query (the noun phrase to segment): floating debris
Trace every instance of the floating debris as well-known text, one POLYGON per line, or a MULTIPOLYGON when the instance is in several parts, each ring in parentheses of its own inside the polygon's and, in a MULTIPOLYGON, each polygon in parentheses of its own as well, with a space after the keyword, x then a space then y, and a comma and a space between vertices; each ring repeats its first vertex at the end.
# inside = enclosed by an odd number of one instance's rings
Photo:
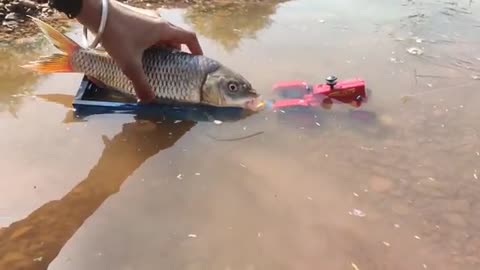
POLYGON ((199 176, 202 175, 198 172, 194 174, 197 176, 199 176))
POLYGON ((358 194, 354 192, 353 191, 353 195, 356 197, 359 197, 359 194, 358 194))
POLYGON ((424 264, 422 265, 424 269, 427 269, 428 268, 426 264, 424 264))
POLYGON ((416 41, 417 43, 421 43, 424 41, 420 38, 417 38, 416 41))
POLYGON ((429 83, 426 85, 430 88, 432 88, 434 86, 430 83, 429 83))
POLYGON ((313 200, 313 198, 309 196, 306 198, 311 201, 313 200))
POLYGON ((247 168, 247 166, 241 163, 240 162, 240 166, 244 168, 247 168))
POLYGON ((183 121, 181 120, 176 120, 175 119, 174 124, 181 123, 183 121))
POLYGON ((325 157, 328 158, 330 156, 327 154, 325 154, 325 157))
POLYGON ((321 126, 320 123, 316 122, 315 123, 316 125, 320 127, 321 126))
POLYGON ((321 23, 325 23, 325 20, 321 19, 319 19, 318 22, 321 23))
POLYGON ((395 229, 396 228, 400 228, 400 225, 398 224, 394 224, 395 229))
POLYGON ((262 233, 260 232, 258 232, 257 235, 258 238, 262 237, 262 233))
POLYGON ((214 124, 219 125, 223 123, 222 121, 218 120, 214 120, 213 122, 214 124))
POLYGON ((197 238, 197 235, 195 234, 189 234, 188 237, 191 238, 197 238))
POLYGON ((43 259, 43 257, 36 257, 38 258, 34 258, 33 261, 36 261, 41 262, 43 259))
POLYGON ((423 50, 417 47, 410 47, 412 48, 408 48, 407 51, 409 54, 416 55, 421 55, 423 54, 423 50))
POLYGON ((358 209, 353 209, 353 211, 350 211, 349 214, 352 215, 360 217, 364 217, 367 215, 364 212, 358 209))
POLYGON ((358 266, 354 263, 352 262, 351 264, 354 270, 359 270, 358 266))
POLYGON ((422 239, 417 235, 416 235, 413 237, 419 240, 422 239))
POLYGON ((476 75, 472 75, 471 78, 475 80, 479 80, 480 78, 480 76, 476 75))
POLYGON ((182 174, 178 174, 177 177, 177 179, 182 180, 183 179, 183 175, 182 174))
POLYGON ((478 177, 476 173, 474 173, 473 176, 475 179, 476 180, 478 180, 478 177))
POLYGON ((383 241, 383 244, 388 247, 392 246, 391 245, 390 243, 383 241))
POLYGON ((480 156, 480 152, 477 151, 476 154, 478 156, 480 156))
POLYGON ((402 64, 405 62, 402 60, 400 60, 394 57, 391 57, 390 60, 390 62, 394 63, 398 63, 402 64))

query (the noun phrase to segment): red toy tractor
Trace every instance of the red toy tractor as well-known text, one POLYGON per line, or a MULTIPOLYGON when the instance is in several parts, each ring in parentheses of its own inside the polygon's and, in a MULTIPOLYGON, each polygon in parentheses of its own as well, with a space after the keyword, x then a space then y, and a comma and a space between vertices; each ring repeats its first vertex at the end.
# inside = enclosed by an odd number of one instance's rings
POLYGON ((273 104, 273 109, 278 109, 290 107, 301 107, 322 106, 323 108, 330 109, 334 102, 349 104, 356 108, 360 107, 363 103, 367 102, 367 94, 364 80, 360 79, 354 79, 337 82, 337 78, 334 76, 329 76, 326 80, 326 84, 315 84, 311 85, 304 81, 288 81, 276 83, 273 87, 273 90, 280 99, 276 100, 273 104))

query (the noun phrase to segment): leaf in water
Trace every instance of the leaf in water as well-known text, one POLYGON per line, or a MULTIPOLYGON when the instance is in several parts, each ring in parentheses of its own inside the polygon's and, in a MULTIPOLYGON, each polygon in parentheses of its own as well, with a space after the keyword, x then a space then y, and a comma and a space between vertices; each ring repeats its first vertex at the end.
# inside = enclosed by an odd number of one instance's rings
POLYGON ((402 103, 404 103, 404 104, 410 100, 410 97, 408 96, 403 96, 401 99, 402 103))

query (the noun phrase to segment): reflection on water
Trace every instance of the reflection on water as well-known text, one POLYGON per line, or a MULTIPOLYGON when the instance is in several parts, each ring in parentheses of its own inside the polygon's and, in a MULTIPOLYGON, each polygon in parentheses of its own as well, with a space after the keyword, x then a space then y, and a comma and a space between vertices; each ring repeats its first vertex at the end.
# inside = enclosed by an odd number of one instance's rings
POLYGON ((23 43, 13 47, 4 47, 0 46, 0 112, 8 110, 10 112, 15 115, 18 106, 21 101, 20 96, 29 94, 32 90, 32 85, 37 81, 39 76, 20 67, 22 65, 26 62, 41 56, 42 49, 41 45, 45 43, 35 43, 32 45, 28 43, 23 43))
POLYGON ((357 109, 335 104, 330 110, 318 108, 294 111, 265 111, 252 117, 224 123, 172 121, 145 123, 124 115, 93 115, 83 119, 76 118, 70 104, 76 89, 63 89, 66 83, 76 84, 69 76, 47 76, 42 85, 27 86, 26 82, 35 82, 32 74, 12 72, 12 93, 22 92, 21 87, 34 88, 37 100, 18 98, 18 119, 2 113, 0 149, 5 153, 0 163, 0 189, 9 191, 0 196, 0 266, 23 265, 38 269, 143 269, 160 266, 170 269, 399 269, 478 270, 480 265, 480 197, 480 130, 478 124, 479 108, 480 38, 480 4, 468 1, 334 1, 293 0, 280 3, 244 4, 211 4, 193 9, 164 11, 163 15, 174 22, 197 30, 206 53, 245 75, 267 97, 271 97, 270 85, 279 80, 301 79, 321 83, 330 74, 340 78, 362 77, 372 92, 369 102, 357 109), (213 140, 240 137, 262 133, 244 140, 213 140), (110 134, 106 146, 98 144, 103 134, 110 134), (421 54, 408 53, 411 48, 422 50, 421 54))
POLYGON ((221 44, 226 50, 230 51, 237 48, 242 39, 250 38, 255 40, 257 32, 268 27, 271 23, 271 17, 276 11, 278 3, 279 4, 290 0, 270 0, 266 1, 249 1, 203 2, 187 9, 185 18, 188 23, 193 25, 195 31, 204 36, 212 39, 221 44))
POLYGON ((97 163, 90 171, 86 178, 82 180, 68 193, 60 199, 46 203, 23 219, 15 222, 9 226, 0 229, 0 269, 46 269, 67 242, 90 216, 98 209, 107 198, 117 193, 125 180, 139 167, 147 160, 161 151, 170 147, 181 137, 193 127, 196 123, 185 121, 179 124, 167 120, 161 123, 141 122, 126 123, 119 134, 115 135, 112 139, 104 138, 105 147, 97 163))

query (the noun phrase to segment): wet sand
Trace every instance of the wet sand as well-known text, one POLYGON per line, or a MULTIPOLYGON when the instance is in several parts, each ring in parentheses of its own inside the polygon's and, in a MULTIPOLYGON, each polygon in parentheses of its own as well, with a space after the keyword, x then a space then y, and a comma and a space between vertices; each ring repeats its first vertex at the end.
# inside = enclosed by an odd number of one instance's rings
MULTIPOLYGON (((145 122, 128 115, 96 115, 83 119, 75 118, 70 103, 82 75, 74 74, 35 75, 17 66, 53 50, 44 40, 0 49, 0 121, 2 158, 0 167, 0 269, 230 269, 453 269, 472 270, 480 268, 480 224, 480 147, 478 117, 480 63, 478 43, 478 4, 464 1, 457 4, 433 1, 387 3, 382 1, 360 2, 344 0, 335 4, 298 0, 275 5, 196 8, 164 10, 161 14, 173 22, 198 31, 206 53, 245 75, 267 97, 273 97, 269 87, 278 80, 299 79, 320 83, 331 73, 341 79, 363 77, 373 94, 369 102, 353 113, 347 105, 336 105, 330 110, 318 109, 308 112, 265 112, 232 122, 222 123, 164 120, 160 123, 145 122), (220 142, 212 139, 244 136, 259 131, 265 133, 242 141, 220 142), (422 55, 412 55, 407 50, 413 47, 421 49, 422 55)), ((80 29, 77 25, 71 35, 79 41, 80 29)))

